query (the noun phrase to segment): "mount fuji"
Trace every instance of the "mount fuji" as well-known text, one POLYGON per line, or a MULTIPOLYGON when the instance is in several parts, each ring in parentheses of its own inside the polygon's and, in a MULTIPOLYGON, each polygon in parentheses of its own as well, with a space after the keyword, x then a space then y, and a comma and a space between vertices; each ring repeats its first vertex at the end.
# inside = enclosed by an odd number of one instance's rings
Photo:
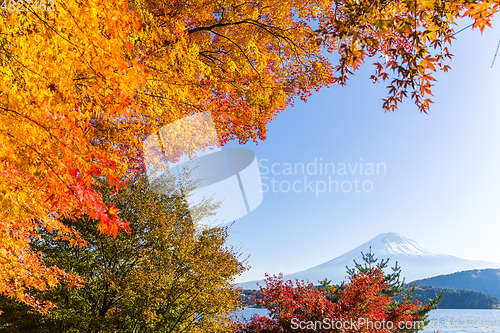
MULTIPOLYGON (((393 272, 390 268, 394 266, 397 261, 401 269, 401 278, 404 277, 406 282, 465 270, 489 268, 500 268, 500 263, 487 262, 478 260, 468 260, 426 249, 415 242, 396 233, 389 232, 381 234, 369 241, 344 254, 324 263, 306 270, 286 275, 284 275, 284 280, 308 280, 316 285, 321 280, 326 278, 335 284, 340 283, 346 279, 346 266, 353 269, 354 265, 353 259, 360 264, 364 264, 361 253, 368 253, 371 246, 371 251, 378 260, 377 263, 384 259, 390 259, 387 268, 387 272, 393 272)), ((257 282, 263 285, 262 281, 251 281, 238 284, 244 289, 257 289, 257 282)))

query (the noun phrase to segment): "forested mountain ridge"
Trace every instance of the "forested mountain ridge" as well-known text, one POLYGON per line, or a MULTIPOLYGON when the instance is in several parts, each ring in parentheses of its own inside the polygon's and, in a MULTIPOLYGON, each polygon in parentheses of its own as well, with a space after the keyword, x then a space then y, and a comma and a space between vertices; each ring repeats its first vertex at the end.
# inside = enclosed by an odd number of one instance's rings
POLYGON ((485 269, 478 269, 462 271, 450 274, 434 276, 434 277, 422 279, 414 281, 417 286, 429 286, 442 287, 454 289, 464 289, 482 292, 500 298, 500 269, 490 268, 485 269))
POLYGON ((426 300, 434 298, 442 292, 443 292, 443 296, 439 305, 438 309, 491 309, 500 307, 500 299, 482 292, 472 290, 458 289, 454 289, 442 287, 426 286, 417 286, 413 294, 413 298, 423 302, 426 300))

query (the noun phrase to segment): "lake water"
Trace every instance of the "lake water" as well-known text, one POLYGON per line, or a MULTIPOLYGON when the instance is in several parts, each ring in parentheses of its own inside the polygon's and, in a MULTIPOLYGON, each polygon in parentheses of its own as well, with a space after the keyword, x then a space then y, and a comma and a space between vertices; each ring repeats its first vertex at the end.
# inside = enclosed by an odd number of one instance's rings
MULTIPOLYGON (((479 310, 457 309, 439 309, 430 311, 429 316, 430 323, 420 332, 431 333, 439 329, 442 333, 449 332, 463 332, 486 333, 491 333, 493 332, 500 333, 500 310, 479 310)), ((250 319, 255 313, 263 316, 269 315, 267 309, 253 308, 247 308, 236 313, 239 318, 245 318, 250 319)))
POLYGON ((426 327, 423 332, 432 332, 438 328, 442 332, 474 332, 478 333, 495 332, 500 332, 500 310, 478 310, 456 309, 439 309, 433 310, 429 313, 430 324, 426 327))

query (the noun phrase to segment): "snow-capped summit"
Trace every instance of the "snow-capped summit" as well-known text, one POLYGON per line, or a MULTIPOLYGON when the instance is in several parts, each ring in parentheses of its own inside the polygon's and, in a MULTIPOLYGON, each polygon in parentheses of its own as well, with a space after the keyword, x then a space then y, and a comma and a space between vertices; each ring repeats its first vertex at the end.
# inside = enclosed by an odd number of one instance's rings
POLYGON ((391 256, 396 255, 422 257, 432 257, 439 256, 444 254, 436 252, 432 250, 424 248, 412 240, 404 237, 396 233, 390 232, 381 234, 369 241, 347 253, 354 253, 356 256, 360 251, 367 252, 371 245, 372 252, 377 254, 380 257, 391 256))
MULTIPOLYGON (((381 234, 367 242, 344 254, 324 263, 306 270, 284 276, 285 279, 291 279, 308 280, 315 284, 326 278, 333 281, 331 283, 340 283, 346 279, 346 265, 350 268, 354 267, 354 260, 359 263, 363 263, 361 252, 365 253, 372 252, 379 261, 382 259, 389 259, 389 264, 388 271, 397 262, 401 269, 401 277, 404 277, 406 282, 464 270, 488 268, 500 268, 500 263, 487 262, 476 260, 467 260, 437 252, 423 247, 414 241, 393 232, 381 234)), ((256 289, 256 283, 259 281, 249 281, 239 285, 245 289, 256 289)))

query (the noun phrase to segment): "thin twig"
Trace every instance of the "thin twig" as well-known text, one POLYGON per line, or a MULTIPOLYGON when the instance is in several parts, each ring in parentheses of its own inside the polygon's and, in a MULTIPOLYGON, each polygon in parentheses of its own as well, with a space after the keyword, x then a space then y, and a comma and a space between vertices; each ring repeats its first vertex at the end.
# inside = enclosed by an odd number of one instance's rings
POLYGON ((492 68, 495 62, 498 51, 500 47, 500 41, 499 39, 499 43, 498 43, 496 51, 494 57, 493 61, 490 68, 492 68))

